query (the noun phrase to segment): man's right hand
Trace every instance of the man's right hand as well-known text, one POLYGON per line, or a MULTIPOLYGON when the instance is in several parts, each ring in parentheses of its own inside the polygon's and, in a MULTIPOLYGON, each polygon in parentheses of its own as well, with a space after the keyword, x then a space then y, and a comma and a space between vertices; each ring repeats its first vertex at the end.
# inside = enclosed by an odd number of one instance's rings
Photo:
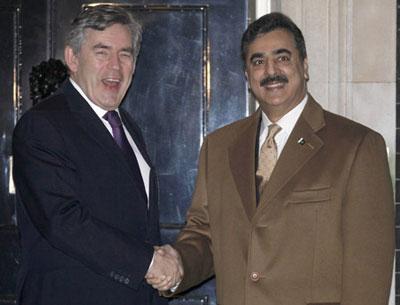
POLYGON ((154 288, 160 291, 165 291, 169 290, 181 282, 184 274, 183 269, 182 262, 179 253, 171 246, 169 244, 159 247, 155 247, 153 262, 146 275, 145 278, 148 284, 149 284, 154 288))

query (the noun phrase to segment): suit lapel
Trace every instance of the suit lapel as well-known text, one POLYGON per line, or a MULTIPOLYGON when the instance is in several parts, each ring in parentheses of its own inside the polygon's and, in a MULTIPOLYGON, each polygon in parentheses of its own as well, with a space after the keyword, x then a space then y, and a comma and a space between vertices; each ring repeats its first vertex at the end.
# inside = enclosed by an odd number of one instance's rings
POLYGON ((118 151, 116 146, 112 137, 96 114, 86 101, 72 85, 68 80, 63 89, 63 91, 67 97, 69 108, 70 106, 71 111, 78 120, 79 124, 86 132, 91 138, 106 150, 114 154, 115 155, 118 151))
POLYGON ((274 199, 276 195, 290 180, 320 149, 323 145, 322 141, 315 133, 325 125, 323 114, 323 110, 309 94, 309 99, 290 136, 280 156, 270 179, 262 193, 257 214, 274 199))
POLYGON ((120 108, 119 109, 123 123, 129 132, 139 150, 143 157, 150 167, 152 167, 150 158, 147 152, 142 134, 141 135, 140 129, 131 117, 124 109, 120 108))
POLYGON ((238 191, 241 197, 242 203, 249 220, 250 220, 255 212, 256 204, 255 170, 255 153, 257 141, 257 137, 261 113, 261 111, 259 110, 249 118, 249 123, 244 127, 243 132, 239 134, 235 140, 229 148, 229 156, 230 168, 238 191))
POLYGON ((154 244, 160 244, 161 240, 159 224, 159 218, 158 195, 158 181, 157 176, 155 170, 151 167, 150 180, 149 204, 148 215, 147 236, 147 240, 154 244))
MULTIPOLYGON (((133 175, 128 163, 122 152, 116 144, 113 138, 97 115, 89 105, 68 80, 62 89, 67 98, 70 109, 73 114, 78 121, 79 125, 83 128, 90 137, 107 152, 116 160, 131 178, 134 184, 138 183, 133 179, 133 175)), ((148 201, 144 193, 142 196, 146 203, 148 201)))
POLYGON ((141 132, 139 127, 129 114, 123 109, 119 108, 121 116, 123 123, 129 132, 140 152, 150 168, 149 187, 149 196, 148 200, 149 204, 147 211, 147 220, 148 220, 146 228, 146 240, 153 244, 160 244, 161 240, 159 224, 159 218, 158 195, 159 186, 157 174, 155 169, 152 164, 149 156, 147 152, 146 146, 141 132))
POLYGON ((149 185, 150 183, 149 192, 149 210, 151 210, 153 205, 157 204, 158 198, 158 185, 156 173, 149 156, 147 152, 146 146, 139 127, 127 112, 123 108, 119 108, 121 116, 123 123, 129 132, 140 152, 143 157, 150 168, 150 178, 149 185))

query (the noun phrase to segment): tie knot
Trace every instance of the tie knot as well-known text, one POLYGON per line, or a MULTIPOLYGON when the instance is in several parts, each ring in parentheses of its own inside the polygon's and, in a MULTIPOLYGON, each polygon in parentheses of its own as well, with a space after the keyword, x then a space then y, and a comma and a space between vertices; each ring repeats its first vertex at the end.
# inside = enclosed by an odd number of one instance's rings
POLYGON ((272 124, 268 126, 268 134, 267 138, 269 139, 274 138, 274 137, 281 129, 282 128, 278 125, 276 124, 272 124))
POLYGON ((111 126, 112 127, 120 127, 122 124, 120 117, 117 111, 113 110, 114 111, 109 111, 102 117, 107 120, 111 126))

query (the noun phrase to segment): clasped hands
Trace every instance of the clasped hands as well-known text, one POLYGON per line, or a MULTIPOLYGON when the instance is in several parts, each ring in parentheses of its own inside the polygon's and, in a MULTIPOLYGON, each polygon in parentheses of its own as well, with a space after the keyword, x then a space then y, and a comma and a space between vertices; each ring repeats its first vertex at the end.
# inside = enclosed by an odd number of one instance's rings
POLYGON ((171 246, 169 244, 159 247, 158 246, 154 247, 154 252, 153 261, 145 277, 146 281, 150 285, 154 288, 160 291, 165 291, 169 290, 174 287, 181 282, 184 273, 181 259, 179 253, 171 246))

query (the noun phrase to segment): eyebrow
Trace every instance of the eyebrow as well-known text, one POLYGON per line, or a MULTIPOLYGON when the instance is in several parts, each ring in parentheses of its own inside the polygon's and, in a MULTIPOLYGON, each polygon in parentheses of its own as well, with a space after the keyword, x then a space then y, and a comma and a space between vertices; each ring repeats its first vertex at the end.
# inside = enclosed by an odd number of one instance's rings
POLYGON ((101 43, 99 43, 95 45, 94 44, 93 49, 111 49, 111 47, 103 44, 101 43))
MULTIPOLYGON (((93 49, 107 49, 107 50, 111 49, 111 46, 108 46, 102 43, 99 43, 95 45, 94 44, 93 49)), ((134 52, 133 53, 133 48, 129 47, 127 47, 122 49, 119 51, 125 52, 129 52, 127 53, 133 54, 134 52)))
POLYGON ((121 51, 130 53, 131 54, 135 53, 133 52, 133 48, 129 47, 125 48, 124 47, 121 51))
POLYGON ((285 48, 281 48, 277 50, 275 50, 274 49, 273 54, 277 55, 279 54, 286 53, 290 55, 292 55, 292 52, 289 50, 285 48))
MULTIPOLYGON (((278 55, 284 53, 288 53, 286 54, 292 55, 292 52, 289 50, 285 48, 279 48, 281 49, 273 50, 272 54, 274 55, 278 55)), ((265 56, 263 52, 259 52, 252 54, 250 57, 250 61, 255 60, 253 59, 261 58, 265 56)))
POLYGON ((250 60, 251 61, 255 59, 256 58, 260 58, 264 57, 264 54, 260 52, 256 53, 255 53, 251 55, 250 60))

